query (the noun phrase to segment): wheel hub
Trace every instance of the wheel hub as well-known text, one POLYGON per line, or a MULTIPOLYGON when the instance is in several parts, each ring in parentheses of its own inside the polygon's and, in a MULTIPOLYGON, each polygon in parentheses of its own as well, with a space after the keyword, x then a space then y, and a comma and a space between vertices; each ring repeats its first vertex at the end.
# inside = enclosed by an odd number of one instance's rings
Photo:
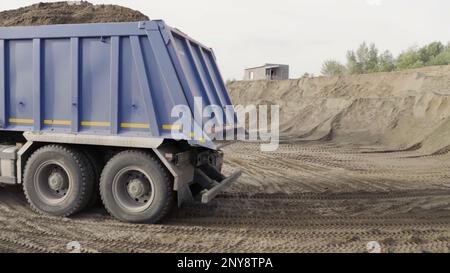
POLYGON ((142 197, 146 194, 148 190, 142 180, 138 179, 132 179, 127 186, 127 191, 129 195, 133 198, 137 199, 142 197))
POLYGON ((154 196, 154 185, 147 174, 138 167, 130 166, 122 169, 114 176, 112 183, 112 193, 115 200, 120 207, 129 212, 136 213, 145 211, 153 204, 154 196))
POLYGON ((60 172, 56 171, 49 176, 48 181, 49 186, 52 190, 57 191, 64 189, 66 182, 65 184, 65 180, 63 176, 60 172))

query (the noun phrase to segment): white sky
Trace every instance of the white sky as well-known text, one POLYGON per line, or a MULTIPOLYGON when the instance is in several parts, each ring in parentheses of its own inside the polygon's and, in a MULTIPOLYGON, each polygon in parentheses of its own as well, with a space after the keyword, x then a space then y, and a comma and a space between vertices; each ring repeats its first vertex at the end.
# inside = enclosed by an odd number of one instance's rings
MULTIPOLYGON (((450 1, 442 0, 128 0, 124 1, 114 0, 89 0, 96 4, 117 4, 139 10, 153 19, 163 19, 171 26, 176 27, 215 50, 221 70, 225 79, 233 78, 242 79, 243 69, 265 63, 283 63, 291 65, 291 77, 296 78, 306 72, 319 74, 321 65, 324 60, 332 58, 344 62, 346 50, 356 48, 362 41, 375 42, 380 50, 389 49, 396 55, 402 50, 414 45, 421 45, 438 40, 444 42, 450 41, 450 1)), ((12 9, 38 2, 31 0, 16 0, 0 2, 0 10, 12 9)))

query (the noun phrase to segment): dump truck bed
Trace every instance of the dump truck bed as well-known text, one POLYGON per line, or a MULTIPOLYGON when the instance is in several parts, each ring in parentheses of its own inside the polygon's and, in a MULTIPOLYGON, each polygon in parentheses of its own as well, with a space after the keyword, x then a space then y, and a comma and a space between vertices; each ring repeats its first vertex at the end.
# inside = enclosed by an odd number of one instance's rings
MULTIPOLYGON (((187 105, 193 112, 195 96, 201 98, 203 105, 231 106, 231 101, 218 68, 213 51, 180 31, 170 27, 160 20, 143 22, 98 24, 63 25, 0 28, 0 130, 46 133, 77 134, 159 138, 171 138, 171 131, 176 118, 171 116, 171 111, 175 105, 187 105)), ((215 145, 208 139, 189 140, 190 143, 211 148, 215 145)))

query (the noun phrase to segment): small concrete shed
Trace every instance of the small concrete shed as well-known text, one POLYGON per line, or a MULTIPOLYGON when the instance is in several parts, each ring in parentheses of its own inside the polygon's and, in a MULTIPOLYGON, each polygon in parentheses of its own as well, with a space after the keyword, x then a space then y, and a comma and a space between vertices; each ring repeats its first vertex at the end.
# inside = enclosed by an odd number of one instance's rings
POLYGON ((250 68, 245 69, 244 80, 250 81, 255 80, 284 80, 289 79, 289 65, 277 64, 266 64, 261 66, 250 68))

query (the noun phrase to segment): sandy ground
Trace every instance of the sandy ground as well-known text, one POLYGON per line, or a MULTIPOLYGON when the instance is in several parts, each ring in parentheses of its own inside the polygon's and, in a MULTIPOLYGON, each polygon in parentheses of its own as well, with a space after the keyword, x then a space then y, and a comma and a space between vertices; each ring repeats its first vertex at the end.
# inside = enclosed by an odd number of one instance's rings
POLYGON ((14 187, 0 189, 0 251, 27 252, 65 252, 70 241, 79 241, 84 252, 367 252, 367 242, 378 241, 383 252, 450 252, 450 155, 418 156, 417 152, 386 152, 377 147, 340 146, 332 142, 285 142, 276 153, 261 153, 257 143, 237 143, 226 148, 227 161, 225 171, 238 167, 244 169, 244 175, 229 189, 209 205, 193 204, 176 211, 161 225, 137 225, 121 223, 113 219, 101 208, 91 209, 70 219, 53 218, 35 214, 28 207, 20 188, 14 187))

